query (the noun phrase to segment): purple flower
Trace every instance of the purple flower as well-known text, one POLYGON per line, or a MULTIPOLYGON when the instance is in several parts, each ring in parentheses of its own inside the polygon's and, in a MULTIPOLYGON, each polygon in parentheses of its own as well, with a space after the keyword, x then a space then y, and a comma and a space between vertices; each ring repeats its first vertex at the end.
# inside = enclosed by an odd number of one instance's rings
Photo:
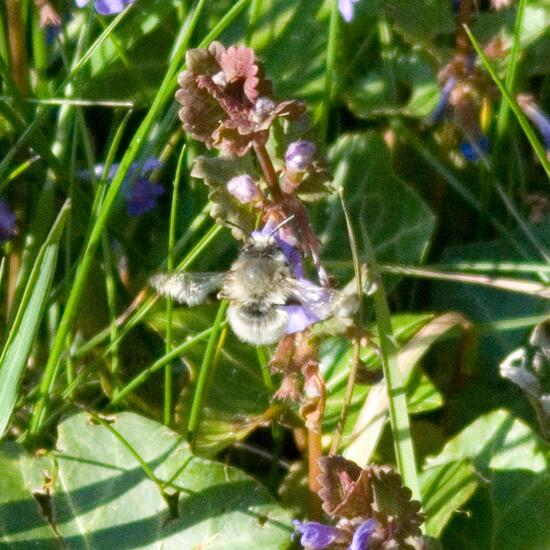
POLYGON ((286 168, 291 172, 303 172, 307 170, 311 163, 316 150, 315 144, 305 140, 301 140, 289 144, 285 154, 286 168))
MULTIPOLYGON (((119 13, 125 9, 127 5, 131 4, 134 0, 95 0, 95 8, 96 12, 102 15, 110 15, 114 14, 119 13)), ((75 0, 76 5, 81 8, 86 6, 89 2, 89 0, 75 0)))
POLYGON ((457 78, 453 76, 449 77, 443 86, 439 100, 436 106, 432 112, 429 116, 427 121, 429 124, 433 124, 439 122, 444 116, 448 106, 451 93, 457 82, 457 78))
POLYGON ((128 215, 131 217, 139 216, 148 212, 156 208, 158 199, 164 192, 164 188, 160 185, 150 181, 144 177, 139 177, 133 184, 126 195, 127 209, 128 215))
POLYGON ((16 231, 15 227, 16 217, 5 201, 0 201, 0 244, 12 238, 16 235, 16 231))
POLYGON ((342 532, 340 529, 317 522, 302 522, 294 520, 295 530, 302 534, 300 542, 306 550, 321 550, 342 539, 342 532))
POLYGON ((283 306, 288 316, 288 321, 285 333, 290 334, 300 332, 310 325, 322 320, 326 319, 332 314, 333 310, 332 304, 333 294, 330 289, 316 285, 316 284, 304 278, 298 279, 300 305, 291 305, 283 306))
POLYGON ((550 120, 546 114, 538 106, 530 96, 526 94, 522 94, 517 97, 518 104, 522 109, 527 117, 536 125, 542 136, 545 144, 546 151, 550 153, 550 120))
POLYGON ((338 0, 338 9, 342 17, 345 21, 349 23, 353 19, 354 15, 354 4, 360 1, 358 0, 338 0))
POLYGON ((489 153, 489 141, 486 135, 481 134, 474 140, 468 141, 464 141, 459 145, 460 151, 463 156, 467 161, 471 162, 475 162, 479 160, 483 155, 489 153))
POLYGON ((371 537, 378 527, 379 525, 376 519, 371 518, 362 523, 354 533, 351 545, 349 546, 349 550, 367 550, 369 547, 369 541, 371 537))
MULTIPOLYGON (((162 167, 162 163, 154 157, 150 157, 143 161, 134 162, 128 170, 127 175, 121 187, 121 191, 126 199, 128 215, 132 217, 139 216, 153 209, 157 206, 158 197, 164 193, 164 187, 149 180, 147 176, 152 172, 162 167), (139 169, 139 175, 135 174, 139 169)), ((112 179, 119 167, 119 163, 113 163, 110 168, 107 177, 108 181, 112 179)), ((99 164, 94 167, 94 172, 97 177, 102 177, 104 169, 104 164, 99 164)), ((83 176, 90 176, 84 171, 83 176)))
POLYGON ((226 185, 229 192, 240 202, 245 204, 257 201, 262 197, 259 189, 252 178, 248 174, 238 176, 234 177, 229 180, 226 185))

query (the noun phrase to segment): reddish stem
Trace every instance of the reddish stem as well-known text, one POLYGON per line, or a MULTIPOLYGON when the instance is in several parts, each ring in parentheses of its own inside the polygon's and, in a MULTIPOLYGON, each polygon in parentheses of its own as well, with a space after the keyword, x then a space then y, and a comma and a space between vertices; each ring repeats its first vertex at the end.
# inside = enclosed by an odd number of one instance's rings
POLYGON ((283 207, 284 199, 282 192, 279 185, 278 178, 268 153, 264 145, 261 145, 254 141, 254 149, 267 183, 268 183, 273 201, 277 204, 283 207))
POLYGON ((456 54, 466 56, 470 51, 470 42, 464 26, 469 24, 471 13, 471 0, 461 0, 458 15, 458 26, 456 38, 456 54))
POLYGON ((322 510, 321 501, 318 495, 318 491, 320 487, 318 480, 320 470, 318 460, 322 455, 321 436, 321 432, 307 429, 308 441, 308 475, 309 503, 308 518, 311 520, 320 520, 322 517, 322 510))
POLYGON ((13 79, 18 89, 22 96, 27 96, 29 92, 27 56, 24 30, 21 15, 21 3, 17 0, 7 0, 6 5, 8 27, 9 29, 10 61, 13 79))

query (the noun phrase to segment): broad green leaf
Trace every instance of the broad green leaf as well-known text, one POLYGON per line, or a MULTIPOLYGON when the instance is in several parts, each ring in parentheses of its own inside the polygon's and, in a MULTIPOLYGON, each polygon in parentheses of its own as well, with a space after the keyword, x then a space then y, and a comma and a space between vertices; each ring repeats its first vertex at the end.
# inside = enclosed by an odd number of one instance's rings
POLYGON ((422 371, 415 369, 411 374, 407 383, 407 400, 408 410, 411 415, 438 409, 443 405, 443 397, 430 380, 422 371))
POLYGON ((525 469, 540 473, 546 469, 548 448, 524 422, 514 417, 507 411, 501 409, 489 413, 480 417, 469 425, 461 432, 447 443, 439 455, 428 461, 428 465, 437 465, 459 460, 469 458, 478 469, 484 472, 488 469, 525 469))
MULTIPOLYGON (((237 469, 193 456, 180 436, 158 423, 131 413, 122 413, 108 420, 111 430, 104 425, 95 423, 87 414, 79 413, 60 423, 56 450, 50 454, 51 465, 46 474, 52 479, 50 504, 53 523, 69 549, 92 548, 161 548, 255 549, 259 547, 282 549, 288 546, 290 533, 289 518, 258 483, 237 469), (158 484, 147 476, 136 455, 152 470, 158 481, 166 484, 166 492, 171 494, 171 512, 158 484)), ((13 540, 28 540, 29 547, 47 545, 52 538, 30 539, 27 530, 21 529, 13 540)), ((29 493, 25 500, 33 502, 29 493)))
POLYGON ((191 174, 194 178, 200 178, 209 189, 208 197, 211 203, 210 214, 220 224, 227 222, 236 226, 232 228, 232 232, 236 238, 243 238, 242 232, 238 228, 243 229, 246 235, 250 234, 255 227, 258 214, 256 210, 247 205, 240 203, 227 189, 227 182, 234 177, 244 174, 248 174, 258 183, 260 177, 253 163, 250 154, 243 157, 213 157, 201 156, 196 158, 191 174))
POLYGON ((257 52, 265 67, 267 76, 274 82, 277 95, 282 98, 294 98, 308 101, 308 108, 314 109, 316 104, 322 98, 325 82, 326 47, 329 19, 329 12, 321 2, 311 3, 298 0, 288 0, 281 2, 274 0, 263 0, 260 17, 255 27, 251 45, 257 52))
POLYGON ((421 490, 423 498, 423 509, 427 516, 426 525, 426 534, 438 538, 452 516, 475 492, 479 483, 477 472, 469 460, 465 459, 457 462, 451 462, 424 470, 420 476, 421 490))
POLYGON ((55 534, 40 508, 38 501, 32 497, 33 492, 41 493, 42 483, 40 479, 41 467, 46 465, 44 460, 34 459, 25 453, 21 446, 12 442, 5 442, 0 448, 0 547, 14 549, 35 548, 54 549, 59 547, 55 534), (40 545, 36 544, 37 539, 42 541, 40 545))
MULTIPOLYGON (((506 407, 518 413, 528 413, 530 406, 526 399, 518 398, 518 393, 512 385, 501 380, 498 371, 498 365, 511 351, 526 343, 529 324, 518 324, 516 328, 499 328, 500 321, 529 317, 537 313, 543 314, 549 307, 548 301, 541 298, 474 285, 469 285, 451 282, 436 281, 431 284, 431 307, 437 310, 453 310, 460 311, 474 323, 494 325, 492 330, 485 329, 480 335, 477 368, 472 374, 476 377, 474 385, 469 385, 453 397, 453 407, 461 423, 458 427, 452 426, 453 430, 461 429, 464 424, 493 408, 506 407)), ((502 263, 514 265, 526 261, 510 245, 509 240, 500 239, 489 241, 481 241, 473 244, 449 247, 443 252, 441 262, 446 263, 459 263, 475 265, 478 261, 489 265, 493 263, 497 266, 502 263)), ((550 225, 547 221, 539 225, 530 227, 537 239, 547 248, 550 244, 550 225)), ((443 381, 446 377, 444 372, 448 367, 448 360, 444 358, 440 367, 443 381)), ((525 238, 518 233, 514 233, 514 238, 525 242, 525 238)), ((521 278, 532 280, 533 275, 525 274, 521 278)), ((486 271, 486 275, 491 276, 491 271, 486 271)), ((537 257, 534 251, 532 257, 537 257)))
POLYGON ((441 466, 468 458, 478 471, 482 482, 481 487, 465 509, 467 513, 456 516, 445 533, 444 546, 452 548, 482 548, 509 550, 520 548, 524 550, 541 550, 548 547, 549 538, 546 520, 550 513, 550 475, 548 469, 549 447, 522 421, 514 417, 507 410, 496 410, 477 419, 447 443, 440 454, 428 461, 429 465, 441 466))
MULTIPOLYGON (((360 258, 364 257, 362 249, 364 234, 367 229, 379 262, 399 262, 407 264, 416 263, 427 248, 434 228, 435 219, 430 210, 417 193, 393 173, 389 150, 381 137, 372 131, 361 134, 343 135, 330 150, 329 157, 333 164, 334 186, 344 186, 345 199, 349 209, 358 245, 360 258)), ((335 196, 326 201, 319 217, 320 235, 325 258, 350 260, 350 249, 343 244, 348 240, 341 206, 335 196)))
MULTIPOLYGON (((474 34, 484 45, 490 41, 494 36, 499 35, 508 40, 512 39, 514 32, 516 10, 502 10, 497 12, 491 11, 480 14, 472 26, 472 30, 474 34)), ((534 45, 538 39, 542 38, 547 32, 550 21, 550 2, 547 0, 534 0, 527 3, 524 14, 520 37, 522 48, 526 49, 534 45)))
MULTIPOLYGON (((175 6, 173 2, 164 0, 144 0, 138 9, 131 9, 117 28, 95 51, 90 58, 90 76, 82 81, 82 95, 90 99, 133 100, 143 103, 152 100, 168 66, 170 50, 178 29, 175 6)), ((69 28, 78 31, 85 23, 86 13, 80 10, 69 28)))
POLYGON ((40 325, 56 266, 59 242, 69 209, 67 202, 60 212, 46 240, 40 249, 32 270, 7 339, 4 345, 0 359, 0 437, 4 434, 15 405, 19 384, 33 344, 34 339, 40 325))
POLYGON ((421 46, 433 51, 436 44, 436 40, 439 36, 456 32, 456 26, 452 11, 452 3, 445 0, 428 0, 420 3, 413 0, 391 0, 381 3, 382 12, 387 14, 392 19, 396 29, 405 39, 415 45, 421 46))
POLYGON ((425 54, 419 51, 408 52, 402 51, 397 54, 395 61, 392 66, 395 82, 402 90, 403 100, 398 103, 392 98, 392 93, 388 79, 381 65, 370 68, 367 74, 356 83, 344 96, 348 108, 359 118, 371 119, 376 116, 399 113, 405 116, 424 118, 431 112, 437 103, 440 91, 436 73, 432 63, 425 54))

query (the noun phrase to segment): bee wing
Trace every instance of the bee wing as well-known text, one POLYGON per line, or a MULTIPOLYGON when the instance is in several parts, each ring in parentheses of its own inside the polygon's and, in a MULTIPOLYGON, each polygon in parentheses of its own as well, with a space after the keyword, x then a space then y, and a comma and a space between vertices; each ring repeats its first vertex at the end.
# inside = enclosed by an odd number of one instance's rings
POLYGON ((185 304, 189 306, 199 305, 205 301, 208 295, 222 287, 225 279, 225 273, 210 272, 201 272, 192 273, 182 272, 172 274, 162 273, 155 275, 149 280, 150 284, 159 294, 173 298, 176 302, 185 304))
POLYGON ((294 279, 289 282, 289 292, 290 298, 296 300, 316 317, 320 320, 328 319, 334 312, 334 305, 340 295, 340 291, 324 287, 319 286, 305 279, 294 279))

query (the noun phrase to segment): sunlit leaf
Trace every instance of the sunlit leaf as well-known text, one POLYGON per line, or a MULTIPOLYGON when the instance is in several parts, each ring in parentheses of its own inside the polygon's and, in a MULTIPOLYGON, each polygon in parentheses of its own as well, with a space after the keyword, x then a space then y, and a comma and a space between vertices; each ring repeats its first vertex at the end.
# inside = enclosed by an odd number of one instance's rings
POLYGON ((451 462, 425 470, 421 473, 420 480, 423 499, 423 509, 427 516, 426 527, 426 533, 438 538, 453 515, 475 492, 480 481, 474 468, 468 459, 460 461, 451 462))
POLYGON ((550 513, 550 477, 548 466, 549 447, 523 422, 504 410, 497 410, 480 417, 447 443, 439 455, 429 460, 428 465, 443 466, 468 458, 479 473, 482 486, 466 508, 468 514, 457 515, 446 533, 446 543, 451 547, 489 547, 510 550, 516 548, 531 550, 544 548, 549 540, 545 519, 550 513))
MULTIPOLYGON (((51 481, 51 495, 47 502, 55 527, 68 548, 159 548, 197 548, 202 545, 214 549, 238 548, 255 550, 258 546, 285 549, 289 540, 289 518, 258 483, 235 468, 194 457, 180 436, 162 425, 131 413, 123 413, 107 420, 118 435, 124 438, 126 444, 105 426, 94 422, 83 412, 69 418, 60 424, 56 450, 50 454, 50 464, 45 473, 51 481), (136 457, 137 453, 162 484, 166 484, 166 493, 170 495, 171 509, 156 483, 148 477, 136 457)), ((30 547, 47 547, 54 538, 34 529, 35 521, 21 520, 12 531, 13 542, 23 548, 23 541, 30 547)), ((18 492, 18 506, 33 510, 35 502, 30 493, 18 492)))

